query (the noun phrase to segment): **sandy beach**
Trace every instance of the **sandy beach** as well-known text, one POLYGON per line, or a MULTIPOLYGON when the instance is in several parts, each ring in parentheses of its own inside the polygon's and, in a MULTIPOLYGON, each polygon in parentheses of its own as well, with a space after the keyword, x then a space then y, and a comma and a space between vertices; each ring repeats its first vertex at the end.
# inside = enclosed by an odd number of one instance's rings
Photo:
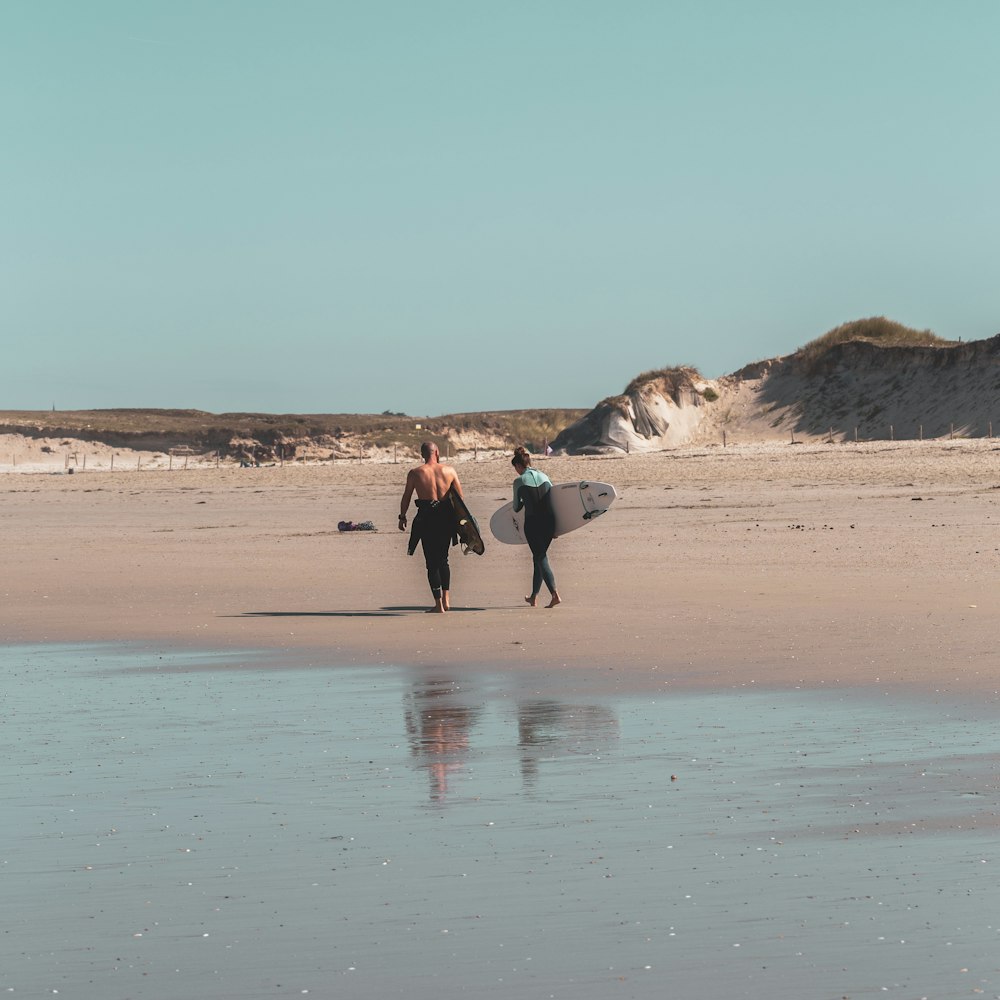
MULTIPOLYGON (((1000 454, 991 440, 846 446, 790 445, 689 449, 643 457, 546 461, 553 480, 610 480, 621 496, 605 517, 555 542, 551 556, 565 604, 552 611, 523 605, 531 565, 525 549, 488 540, 484 556, 454 554, 453 611, 432 617, 421 557, 408 558, 395 522, 406 465, 372 464, 4 475, 0 484, 3 578, 0 862, 10 915, 0 942, 0 989, 14 995, 58 995, 83 1000, 276 997, 605 999, 710 996, 776 1000, 997 995, 995 851, 1000 809, 996 744, 1000 454), (378 532, 339 533, 340 520, 373 520, 378 532)), ((499 459, 457 464, 470 506, 482 523, 509 497, 510 464, 499 459)))
POLYGON ((504 459, 456 462, 470 506, 488 536, 485 556, 453 554, 453 612, 442 619, 423 615, 429 597, 420 554, 409 559, 395 521, 406 465, 342 462, 320 466, 6 475, 0 481, 0 528, 5 566, 0 628, 7 643, 128 641, 207 649, 315 650, 343 664, 502 666, 534 670, 595 669, 617 687, 694 687, 875 685, 995 695, 999 687, 993 651, 998 624, 1000 445, 984 439, 973 441, 771 445, 694 449, 625 458, 560 458, 541 463, 555 482, 589 478, 614 483, 621 497, 604 520, 555 542, 550 556, 565 603, 553 611, 522 606, 531 575, 527 551, 493 542, 486 529, 490 514, 509 497, 511 469, 504 459), (373 520, 378 533, 339 533, 340 520, 373 520))

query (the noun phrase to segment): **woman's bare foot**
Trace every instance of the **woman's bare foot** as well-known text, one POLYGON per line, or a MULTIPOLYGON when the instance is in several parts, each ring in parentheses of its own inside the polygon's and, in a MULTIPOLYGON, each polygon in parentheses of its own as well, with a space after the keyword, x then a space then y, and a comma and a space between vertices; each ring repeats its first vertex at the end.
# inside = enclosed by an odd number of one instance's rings
POLYGON ((449 594, 447 591, 443 591, 442 596, 442 606, 444 611, 449 611, 451 607, 450 604, 449 594))
POLYGON ((443 613, 447 610, 441 598, 437 598, 434 607, 427 609, 426 613, 443 613))
POLYGON ((530 596, 525 596, 524 601, 531 607, 537 607, 537 602, 536 595, 532 595, 530 596))
POLYGON ((562 603, 560 598, 557 592, 553 592, 551 598, 550 602, 545 606, 548 608, 553 608, 562 603))

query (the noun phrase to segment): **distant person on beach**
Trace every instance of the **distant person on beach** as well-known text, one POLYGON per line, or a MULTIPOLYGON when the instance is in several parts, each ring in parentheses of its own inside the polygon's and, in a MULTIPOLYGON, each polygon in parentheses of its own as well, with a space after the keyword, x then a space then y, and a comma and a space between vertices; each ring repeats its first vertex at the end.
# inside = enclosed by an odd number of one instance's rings
POLYGON ((518 475, 513 484, 514 513, 525 509, 524 533, 533 557, 533 577, 531 594, 524 599, 532 607, 536 607, 538 594, 543 581, 552 596, 547 608, 552 608, 561 603, 547 555, 548 548, 555 535, 555 518, 551 500, 552 483, 548 476, 532 467, 530 456, 523 446, 518 446, 511 462, 518 475))
POLYGON ((411 530, 408 552, 412 555, 419 540, 423 550, 429 583, 436 605, 428 611, 440 613, 450 610, 449 592, 450 586, 449 548, 456 535, 452 505, 444 499, 452 488, 459 497, 463 497, 461 485, 455 469, 440 463, 438 446, 431 442, 424 442, 421 446, 423 464, 409 471, 401 501, 398 527, 401 532, 407 528, 407 512, 411 497, 415 492, 417 510, 411 530))

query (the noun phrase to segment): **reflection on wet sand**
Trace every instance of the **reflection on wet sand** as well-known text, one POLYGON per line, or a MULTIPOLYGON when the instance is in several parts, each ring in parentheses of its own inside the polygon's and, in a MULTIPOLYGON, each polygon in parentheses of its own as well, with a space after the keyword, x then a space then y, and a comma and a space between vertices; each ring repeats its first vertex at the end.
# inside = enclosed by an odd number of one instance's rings
MULTIPOLYGON (((464 688, 460 681, 444 673, 414 681, 406 693, 404 710, 405 724, 411 754, 419 767, 428 771, 431 801, 444 802, 449 792, 449 780, 465 768, 471 749, 471 734, 484 710, 483 698, 464 688)), ((571 754, 596 755, 618 736, 618 720, 614 712, 605 706, 568 704, 550 698, 517 702, 517 740, 522 778, 527 791, 537 783, 541 761, 571 754)))
POLYGON ((609 741, 618 739, 618 717, 607 707, 596 705, 571 705, 552 700, 537 700, 518 703, 518 740, 521 756, 521 772, 526 788, 531 788, 537 780, 541 761, 559 754, 596 754, 606 747, 609 741))
POLYGON ((703 996, 782 1000, 842 996, 998 996, 996 889, 998 774, 996 706, 849 692, 736 691, 642 696, 570 693, 535 675, 449 670, 245 666, 246 658, 79 647, 0 649, 4 752, 0 757, 3 899, 12 915, 0 936, 0 995, 222 1000, 302 995, 370 1000, 475 997, 479 1000, 655 1000, 703 996))
POLYGON ((444 676, 421 679, 414 683, 406 696, 405 723, 411 751, 419 766, 427 770, 430 783, 430 796, 433 801, 444 801, 449 789, 449 776, 463 768, 469 747, 470 731, 481 714, 481 707, 463 703, 467 697, 457 680, 444 676))

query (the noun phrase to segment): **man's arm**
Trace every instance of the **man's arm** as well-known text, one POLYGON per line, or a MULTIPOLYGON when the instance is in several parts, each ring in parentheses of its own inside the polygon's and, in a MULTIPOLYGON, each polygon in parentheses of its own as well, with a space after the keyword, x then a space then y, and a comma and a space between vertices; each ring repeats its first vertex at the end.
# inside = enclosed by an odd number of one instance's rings
POLYGON ((399 530, 404 531, 406 528, 407 516, 407 512, 416 483, 412 469, 407 476, 406 482, 400 505, 400 510, 398 526, 399 530))

